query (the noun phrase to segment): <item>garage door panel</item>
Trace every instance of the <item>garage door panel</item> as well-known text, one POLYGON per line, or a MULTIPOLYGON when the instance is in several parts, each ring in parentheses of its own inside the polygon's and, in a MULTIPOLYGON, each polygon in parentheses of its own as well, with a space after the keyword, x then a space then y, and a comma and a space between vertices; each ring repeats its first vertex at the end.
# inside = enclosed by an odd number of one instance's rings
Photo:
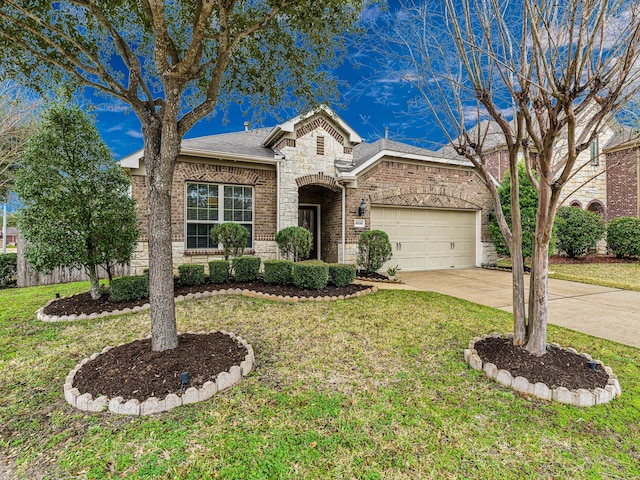
POLYGON ((434 210, 430 209, 371 207, 371 228, 385 231, 391 240, 393 257, 382 269, 397 265, 404 271, 436 269, 466 268, 475 266, 476 244, 476 212, 468 211, 434 210))

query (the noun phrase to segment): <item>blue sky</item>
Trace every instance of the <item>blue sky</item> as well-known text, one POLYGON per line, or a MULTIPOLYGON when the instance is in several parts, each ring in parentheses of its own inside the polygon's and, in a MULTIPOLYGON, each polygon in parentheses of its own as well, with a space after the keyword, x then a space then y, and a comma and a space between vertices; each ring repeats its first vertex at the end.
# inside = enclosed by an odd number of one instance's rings
MULTIPOLYGON (((429 125, 426 117, 411 117, 403 114, 411 94, 409 86, 398 79, 383 75, 377 78, 377 67, 361 53, 358 45, 353 45, 349 51, 348 60, 334 70, 335 75, 345 83, 340 90, 343 97, 344 107, 337 105, 330 105, 347 123, 367 141, 373 141, 384 136, 385 127, 389 127, 389 139, 415 144, 424 144, 425 140, 442 141, 442 136, 433 125, 429 125)), ((113 103, 109 98, 95 97, 91 99, 96 107, 97 128, 117 159, 142 148, 143 142, 138 118, 126 106, 110 107, 113 103)), ((223 122, 224 115, 220 114, 210 119, 203 120, 187 133, 185 138, 224 133, 243 130, 245 120, 239 107, 233 105, 226 116, 229 122, 223 122)), ((251 124, 252 128, 275 125, 302 112, 280 112, 267 113, 264 120, 259 124, 251 124)), ((364 20, 372 20, 381 12, 376 5, 363 14, 364 20)))

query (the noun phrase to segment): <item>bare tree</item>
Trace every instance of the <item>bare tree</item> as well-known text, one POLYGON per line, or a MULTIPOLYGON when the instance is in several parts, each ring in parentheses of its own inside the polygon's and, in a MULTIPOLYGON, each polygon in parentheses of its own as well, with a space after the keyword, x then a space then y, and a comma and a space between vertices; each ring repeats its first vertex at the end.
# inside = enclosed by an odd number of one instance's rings
POLYGON ((0 7, 0 55, 5 73, 34 86, 63 81, 91 87, 130 105, 141 122, 144 139, 144 159, 147 170, 150 294, 153 351, 161 351, 177 347, 171 240, 171 187, 176 160, 183 135, 204 117, 232 102, 242 102, 248 97, 262 107, 277 105, 292 99, 307 105, 332 98, 336 91, 336 81, 324 66, 336 64, 344 52, 342 39, 355 25, 361 6, 357 0, 275 0, 271 1, 253 0, 179 0, 168 2, 161 0, 65 0, 57 2, 32 2, 25 0, 3 0, 0 7))
POLYGON ((637 2, 625 0, 517 0, 446 0, 442 2, 403 2, 400 9, 377 21, 376 30, 381 41, 373 51, 419 92, 411 106, 433 116, 447 136, 455 153, 469 160, 484 180, 493 200, 500 228, 510 247, 513 270, 514 342, 537 356, 546 353, 548 269, 548 253, 554 219, 563 187, 576 172, 578 155, 589 147, 601 128, 638 92, 640 71, 640 7, 637 2), (539 199, 534 236, 528 310, 525 303, 524 268, 522 256, 522 230, 517 169, 519 161, 524 161, 528 175, 538 192, 539 199), (489 149, 501 144, 508 152, 511 189, 512 225, 508 226, 500 204, 495 181, 488 170, 489 149))
POLYGON ((13 168, 22 148, 35 128, 36 113, 39 106, 39 101, 33 99, 26 90, 9 81, 0 82, 0 201, 5 202, 14 181, 13 168))

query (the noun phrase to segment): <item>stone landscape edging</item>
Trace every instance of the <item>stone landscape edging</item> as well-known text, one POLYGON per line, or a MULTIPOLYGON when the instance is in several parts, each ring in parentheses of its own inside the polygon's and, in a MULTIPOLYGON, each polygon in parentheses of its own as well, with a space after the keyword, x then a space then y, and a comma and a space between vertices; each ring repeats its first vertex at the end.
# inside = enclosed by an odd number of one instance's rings
MULTIPOLYGON (((163 400, 159 400, 155 397, 150 397, 142 402, 136 399, 131 399, 125 402, 121 396, 110 399, 104 395, 94 399, 90 393, 81 394, 77 388, 73 387, 73 381, 77 372, 86 364, 115 347, 105 347, 102 351, 80 361, 72 371, 67 375, 64 386, 64 397, 71 406, 80 410, 93 413, 101 412, 105 410, 115 414, 142 416, 167 411, 179 406, 195 403, 207 400, 218 392, 231 387, 237 383, 252 370, 255 360, 253 348, 241 337, 221 329, 219 332, 225 334, 245 347, 247 352, 243 361, 218 374, 215 381, 206 381, 201 388, 189 387, 181 395, 175 394, 168 394, 163 400)), ((185 332, 191 334, 206 334, 206 332, 185 332)))
MULTIPOLYGON (((532 395, 543 400, 552 401, 582 407, 586 407, 608 403, 622 393, 620 383, 610 367, 606 366, 599 360, 593 360, 589 354, 577 352, 574 348, 566 348, 565 351, 579 355, 602 366, 609 377, 607 386, 603 388, 596 388, 592 390, 584 389, 571 390, 565 387, 556 387, 552 388, 545 384, 540 382, 532 384, 525 377, 519 376, 514 378, 508 370, 498 369, 495 364, 488 362, 484 364, 474 347, 476 343, 487 338, 506 338, 513 339, 513 334, 502 335, 495 332, 481 337, 476 337, 469 342, 469 348, 464 350, 464 360, 473 369, 484 372, 486 376, 505 386, 509 387, 521 394, 532 395)), ((553 347, 562 348, 556 343, 549 343, 553 347)))
MULTIPOLYGON (((288 296, 276 295, 252 290, 236 288, 232 289, 225 289, 185 294, 174 297, 176 302, 188 300, 206 298, 219 295, 241 295, 258 298, 289 303, 321 301, 331 301, 342 300, 364 296, 378 291, 378 286, 373 286, 348 295, 308 297, 288 296)), ((135 313, 150 309, 150 304, 146 303, 142 305, 120 310, 105 311, 98 313, 73 315, 48 315, 44 314, 44 309, 52 303, 61 299, 50 299, 43 307, 36 311, 36 319, 45 322, 73 321, 88 320, 110 316, 114 316, 135 313)))

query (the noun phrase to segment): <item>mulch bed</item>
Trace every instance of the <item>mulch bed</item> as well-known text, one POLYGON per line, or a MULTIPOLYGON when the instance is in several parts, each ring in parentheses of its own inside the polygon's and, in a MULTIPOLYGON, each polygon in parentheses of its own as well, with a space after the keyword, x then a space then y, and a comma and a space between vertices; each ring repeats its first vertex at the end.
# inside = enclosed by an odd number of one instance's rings
MULTIPOLYGON (((370 287, 365 285, 353 284, 342 287, 328 286, 321 290, 305 290, 292 285, 285 286, 265 283, 261 280, 250 282, 232 282, 220 284, 207 283, 195 286, 181 286, 176 280, 174 286, 174 296, 225 289, 246 289, 264 293, 284 296, 311 297, 336 296, 353 294, 370 287)), ((135 301, 117 302, 110 302, 108 295, 103 295, 99 300, 93 300, 88 292, 54 301, 44 309, 44 314, 60 316, 99 313, 106 311, 120 310, 137 306, 142 306, 150 301, 146 298, 135 301)))
POLYGON ((575 258, 558 255, 551 256, 549 259, 549 264, 579 264, 602 263, 638 263, 639 259, 629 258, 621 258, 611 255, 599 255, 593 254, 575 258))
POLYGON ((475 348, 484 364, 488 362, 495 364, 498 369, 508 370, 513 377, 520 376, 525 378, 531 383, 544 382, 549 388, 558 387, 565 387, 572 390, 581 389, 581 388, 591 390, 598 387, 603 388, 607 385, 608 376, 601 365, 596 365, 596 370, 591 370, 587 364, 588 360, 582 356, 548 344, 546 355, 538 357, 532 355, 523 348, 514 346, 511 339, 502 337, 490 337, 475 343, 475 348))
POLYGON ((214 381, 220 372, 227 371, 234 365, 238 365, 244 360, 247 350, 230 337, 219 332, 208 334, 180 334, 177 349, 160 352, 151 351, 151 339, 139 340, 111 349, 85 364, 75 375, 73 385, 82 393, 90 393, 95 398, 104 395, 111 399, 120 396, 126 401, 130 399, 137 399, 141 402, 153 396, 161 400, 171 393, 181 393, 181 373, 189 372, 190 381, 187 386, 199 388, 207 381, 214 381))
POLYGON ((389 279, 387 275, 384 275, 377 272, 366 272, 362 271, 357 273, 357 278, 370 281, 388 281, 389 279))

